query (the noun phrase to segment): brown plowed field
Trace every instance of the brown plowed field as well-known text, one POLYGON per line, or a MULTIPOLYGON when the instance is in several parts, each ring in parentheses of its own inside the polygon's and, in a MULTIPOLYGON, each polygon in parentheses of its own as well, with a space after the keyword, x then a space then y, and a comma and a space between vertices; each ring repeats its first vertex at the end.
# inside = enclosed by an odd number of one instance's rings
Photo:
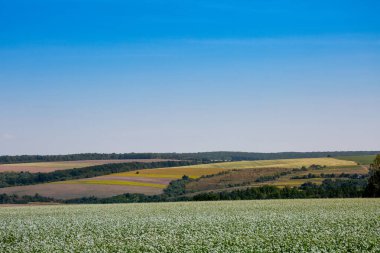
POLYGON ((149 163, 154 162, 169 161, 162 159, 125 159, 123 160, 89 160, 73 161, 51 162, 22 163, 12 164, 0 164, 0 172, 21 172, 21 171, 34 173, 43 172, 50 172, 58 170, 63 170, 67 169, 80 168, 98 165, 117 163, 143 162, 149 163))
POLYGON ((102 198, 105 197, 109 197, 126 193, 142 193, 148 195, 153 195, 162 193, 162 189, 152 187, 140 186, 118 185, 110 185, 88 184, 69 184, 51 183, 46 184, 10 187, 4 188, 0 188, 0 194, 6 193, 7 194, 15 194, 20 196, 27 195, 34 195, 37 193, 40 195, 47 197, 51 197, 57 199, 69 199, 85 197, 89 197, 93 196, 102 198))
POLYGON ((196 181, 190 183, 186 185, 186 189, 190 191, 205 191, 210 190, 223 189, 227 187, 232 185, 245 184, 249 185, 255 182, 256 179, 262 176, 268 176, 273 175, 277 173, 289 171, 292 169, 284 168, 255 168, 253 169, 245 169, 241 170, 229 171, 228 173, 216 175, 211 177, 202 178, 196 181))

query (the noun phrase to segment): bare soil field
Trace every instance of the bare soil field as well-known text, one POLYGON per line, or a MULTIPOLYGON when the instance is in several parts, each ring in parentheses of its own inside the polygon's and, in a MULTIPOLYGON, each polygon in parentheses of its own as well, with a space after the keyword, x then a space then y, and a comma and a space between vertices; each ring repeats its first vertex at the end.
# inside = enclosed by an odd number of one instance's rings
POLYGON ((51 183, 46 184, 10 187, 4 188, 0 188, 0 194, 6 193, 7 194, 15 194, 20 196, 27 195, 34 195, 38 193, 40 195, 57 199, 69 199, 94 196, 97 197, 109 197, 126 193, 142 193, 148 195, 153 195, 162 193, 162 189, 151 187, 141 186, 119 185, 112 185, 90 184, 69 184, 51 183))
POLYGON ((0 208, 5 207, 19 207, 26 206, 24 207, 31 206, 47 206, 58 205, 62 205, 61 203, 53 202, 29 202, 31 203, 21 204, 0 204, 0 208))
POLYGON ((41 172, 44 173, 59 170, 71 169, 76 168, 81 168, 98 165, 117 163, 145 162, 147 163, 154 162, 169 161, 162 159, 125 159, 123 160, 90 160, 72 161, 50 162, 23 163, 9 164, 0 164, 0 172, 23 172, 21 171, 35 173, 41 172))
POLYGON ((241 170, 231 171, 225 174, 221 174, 205 178, 202 178, 197 181, 192 182, 186 185, 186 189, 190 191, 203 191, 226 188, 226 187, 239 184, 245 184, 249 185, 254 183, 257 178, 264 176, 268 176, 283 172, 289 171, 292 169, 284 168, 254 168, 252 169, 245 169, 241 170))
MULTIPOLYGON (((109 175, 105 176, 102 176, 90 178, 92 180, 113 181, 113 180, 117 181, 121 181, 138 182, 146 183, 163 184, 167 185, 174 179, 168 178, 159 178, 139 177, 128 177, 118 176, 109 175)), ((81 179, 77 181, 89 180, 87 177, 86 179, 81 179)))

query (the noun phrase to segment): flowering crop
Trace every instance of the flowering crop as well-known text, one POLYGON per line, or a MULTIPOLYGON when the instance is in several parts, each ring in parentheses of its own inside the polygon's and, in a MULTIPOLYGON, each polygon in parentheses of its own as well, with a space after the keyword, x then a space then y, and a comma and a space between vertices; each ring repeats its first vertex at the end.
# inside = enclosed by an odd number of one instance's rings
POLYGON ((69 205, 55 206, 9 207, 0 208, 0 252, 380 252, 380 199, 325 199, 321 200, 282 200, 202 202, 166 203, 96 205, 69 205))

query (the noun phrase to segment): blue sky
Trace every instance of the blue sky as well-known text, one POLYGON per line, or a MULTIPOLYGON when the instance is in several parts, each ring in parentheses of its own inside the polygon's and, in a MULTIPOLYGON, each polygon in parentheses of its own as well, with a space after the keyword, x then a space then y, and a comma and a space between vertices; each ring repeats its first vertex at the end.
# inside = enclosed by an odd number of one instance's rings
POLYGON ((380 119, 377 115, 380 101, 380 5, 379 1, 216 1, 206 0, 162 1, 110 1, 100 0, 0 1, 0 154, 57 154, 83 152, 180 152, 226 150, 266 152, 288 151, 351 150, 380 150, 380 119))

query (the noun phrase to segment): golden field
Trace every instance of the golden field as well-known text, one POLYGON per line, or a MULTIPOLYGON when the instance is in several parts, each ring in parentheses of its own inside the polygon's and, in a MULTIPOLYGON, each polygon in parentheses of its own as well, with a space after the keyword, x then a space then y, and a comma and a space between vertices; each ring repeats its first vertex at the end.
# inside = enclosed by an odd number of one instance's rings
POLYGON ((140 170, 137 174, 136 171, 113 174, 114 176, 143 177, 147 177, 170 178, 177 179, 185 175, 189 176, 191 178, 198 178, 204 175, 211 175, 230 170, 234 170, 262 168, 300 168, 303 166, 308 167, 312 165, 318 165, 332 167, 356 166, 356 163, 352 161, 348 161, 331 158, 307 158, 303 159, 291 159, 271 160, 249 161, 227 162, 208 164, 204 164, 188 166, 164 168, 140 170))

